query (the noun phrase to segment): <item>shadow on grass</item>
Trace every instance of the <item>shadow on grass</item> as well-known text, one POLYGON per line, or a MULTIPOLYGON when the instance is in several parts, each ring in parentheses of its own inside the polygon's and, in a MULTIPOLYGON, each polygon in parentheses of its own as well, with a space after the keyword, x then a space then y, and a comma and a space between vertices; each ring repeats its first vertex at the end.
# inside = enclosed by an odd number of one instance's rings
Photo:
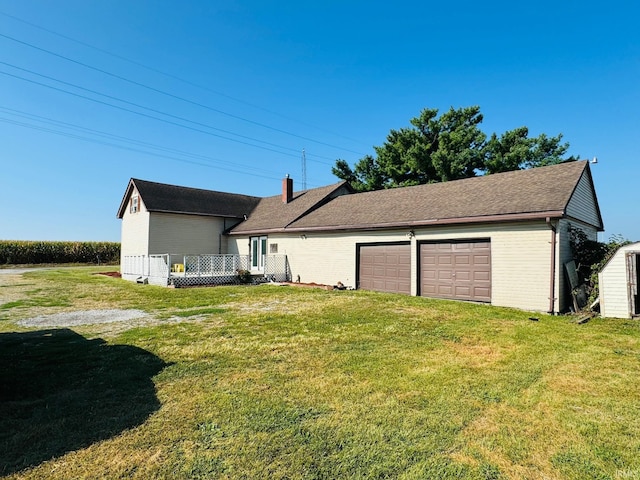
POLYGON ((167 365, 156 356, 140 348, 122 345, 109 345, 102 339, 89 340, 69 329, 53 329, 29 332, 0 334, 0 476, 14 473, 70 451, 86 447, 95 442, 115 436, 124 430, 141 424, 160 407, 152 378, 167 365))

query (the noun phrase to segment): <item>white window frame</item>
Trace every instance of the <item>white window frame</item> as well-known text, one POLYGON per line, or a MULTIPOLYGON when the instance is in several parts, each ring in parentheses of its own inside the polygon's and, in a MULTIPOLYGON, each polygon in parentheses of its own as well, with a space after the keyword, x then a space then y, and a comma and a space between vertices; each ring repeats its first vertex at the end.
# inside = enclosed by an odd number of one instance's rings
POLYGON ((139 197, 136 195, 131 197, 130 209, 130 213, 137 213, 139 210, 139 197))

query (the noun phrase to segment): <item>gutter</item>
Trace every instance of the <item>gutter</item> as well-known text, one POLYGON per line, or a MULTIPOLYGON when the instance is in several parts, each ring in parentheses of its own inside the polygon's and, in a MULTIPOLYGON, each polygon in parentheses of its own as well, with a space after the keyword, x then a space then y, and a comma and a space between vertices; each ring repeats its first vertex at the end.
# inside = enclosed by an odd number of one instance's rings
POLYGON ((555 225, 551 222, 551 218, 547 217, 545 220, 551 231, 551 252, 550 275, 550 283, 549 306, 548 314, 554 315, 555 299, 555 288, 556 266, 556 250, 557 230, 555 225))

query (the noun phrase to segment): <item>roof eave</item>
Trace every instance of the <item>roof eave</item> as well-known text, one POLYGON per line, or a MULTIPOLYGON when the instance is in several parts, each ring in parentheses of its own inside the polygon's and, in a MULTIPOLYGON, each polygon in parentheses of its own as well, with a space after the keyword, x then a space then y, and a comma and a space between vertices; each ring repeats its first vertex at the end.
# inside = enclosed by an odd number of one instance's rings
POLYGON ((261 235, 275 233, 285 233, 289 231, 294 231, 296 230, 281 227, 279 228, 257 229, 238 231, 233 230, 232 226, 232 230, 228 232, 228 235, 233 236, 257 235, 261 235))
POLYGON ((513 214, 491 215, 471 217, 440 219, 419 220, 411 221, 378 223, 354 225, 330 225, 306 227, 302 226, 273 229, 238 231, 230 232, 230 235, 240 236, 243 235, 252 235, 274 233, 289 233, 321 231, 340 231, 408 228, 425 227, 445 225, 458 225, 478 223, 499 223, 525 221, 553 219, 563 218, 566 213, 562 210, 554 210, 549 211, 513 214))
POLYGON ((120 205, 119 210, 118 208, 117 218, 122 219, 124 216, 124 214, 129 197, 130 196, 134 186, 134 180, 132 177, 129 181, 128 185, 120 205))

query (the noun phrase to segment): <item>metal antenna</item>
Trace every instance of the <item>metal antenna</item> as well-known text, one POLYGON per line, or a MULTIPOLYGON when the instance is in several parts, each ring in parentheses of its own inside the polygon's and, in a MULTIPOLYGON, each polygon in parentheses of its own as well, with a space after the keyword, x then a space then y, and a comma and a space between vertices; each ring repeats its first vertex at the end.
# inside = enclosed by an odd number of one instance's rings
POLYGON ((305 150, 303 147, 302 152, 302 190, 306 190, 307 188, 307 176, 306 161, 306 157, 305 150))

